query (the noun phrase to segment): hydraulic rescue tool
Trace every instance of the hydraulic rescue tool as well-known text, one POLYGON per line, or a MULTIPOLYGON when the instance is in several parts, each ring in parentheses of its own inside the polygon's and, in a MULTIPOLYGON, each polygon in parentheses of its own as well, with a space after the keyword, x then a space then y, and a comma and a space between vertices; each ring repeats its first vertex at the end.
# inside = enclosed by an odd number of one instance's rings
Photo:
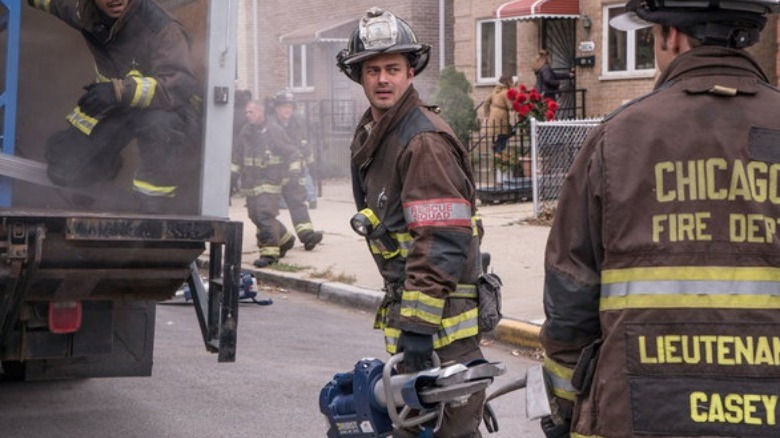
POLYGON ((346 437, 354 438, 381 437, 389 436, 395 428, 419 428, 422 436, 437 431, 441 425, 445 405, 465 402, 474 393, 484 390, 493 382, 493 378, 504 373, 506 369, 502 363, 482 361, 475 361, 467 365, 457 364, 442 367, 437 355, 433 355, 434 367, 416 373, 398 374, 394 368, 403 360, 403 352, 391 357, 386 363, 374 358, 365 358, 356 363, 353 371, 337 374, 320 392, 320 410, 326 416, 329 426, 327 436, 331 438, 346 437))

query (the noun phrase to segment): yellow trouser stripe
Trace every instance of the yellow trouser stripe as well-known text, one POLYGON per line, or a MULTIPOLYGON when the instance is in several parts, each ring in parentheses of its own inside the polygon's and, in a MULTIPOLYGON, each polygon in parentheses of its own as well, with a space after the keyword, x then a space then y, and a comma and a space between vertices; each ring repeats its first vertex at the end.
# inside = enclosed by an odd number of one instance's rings
POLYGON ((267 184, 262 184, 252 188, 243 190, 247 196, 257 196, 263 194, 281 194, 283 188, 279 185, 267 184))
POLYGON ((314 231, 313 224, 309 222, 306 223, 302 223, 295 225, 295 228, 296 234, 300 235, 304 232, 309 231, 314 231))
POLYGON ((576 390, 571 383, 571 379, 573 374, 573 369, 561 365, 549 358, 544 358, 543 367, 546 372, 548 378, 553 387, 553 393, 558 397, 565 399, 574 401, 576 398, 576 390))
POLYGON ((147 195, 151 196, 172 197, 174 194, 177 187, 175 186, 159 186, 143 181, 134 178, 133 182, 133 186, 134 190, 147 195))

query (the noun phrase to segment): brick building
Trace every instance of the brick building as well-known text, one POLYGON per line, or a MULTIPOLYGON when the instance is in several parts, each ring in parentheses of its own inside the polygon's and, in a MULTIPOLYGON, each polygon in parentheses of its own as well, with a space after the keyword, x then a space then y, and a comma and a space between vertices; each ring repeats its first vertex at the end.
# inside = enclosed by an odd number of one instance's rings
MULTIPOLYGON (((349 34, 368 8, 375 6, 387 9, 408 21, 420 40, 433 46, 429 68, 414 81, 423 98, 428 99, 434 90, 441 66, 453 65, 468 78, 473 87, 472 97, 477 104, 483 101, 502 74, 515 75, 520 83, 531 86, 536 82, 530 66, 540 47, 552 52, 552 68, 564 72, 575 69, 575 79, 564 82, 561 106, 573 109, 559 112, 559 117, 593 117, 607 114, 623 103, 651 90, 656 76, 652 33, 645 29, 627 33, 609 28, 608 19, 622 11, 625 0, 406 0, 386 1, 368 0, 334 1, 326 0, 239 0, 238 55, 237 88, 251 89, 256 98, 270 97, 281 88, 290 87, 304 104, 302 110, 315 128, 323 150, 334 156, 333 166, 344 166, 348 159, 346 150, 357 116, 368 107, 362 89, 337 70, 335 55, 346 46, 349 34)), ((768 23, 761 42, 750 50, 773 79, 779 70, 777 19, 772 17, 768 23)))

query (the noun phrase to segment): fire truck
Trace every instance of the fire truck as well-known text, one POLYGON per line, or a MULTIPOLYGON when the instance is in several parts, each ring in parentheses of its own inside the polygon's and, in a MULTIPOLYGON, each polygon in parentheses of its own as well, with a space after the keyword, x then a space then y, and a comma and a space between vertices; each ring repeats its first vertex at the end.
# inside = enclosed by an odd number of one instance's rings
POLYGON ((216 354, 219 362, 235 361, 241 255, 242 224, 228 219, 233 109, 232 98, 236 64, 235 35, 238 1, 156 0, 185 27, 192 38, 191 54, 201 86, 200 132, 180 170, 187 178, 177 198, 178 210, 170 214, 143 214, 133 208, 132 177, 138 162, 137 147, 132 143, 122 151, 123 165, 115 179, 99 186, 78 189, 59 186, 48 179, 43 148, 49 135, 64 128, 65 118, 95 74, 95 64, 82 35, 51 16, 28 6, 26 0, 0 0, 0 102, 1 112, 0 195, 0 359, 5 377, 38 380, 151 375, 156 304, 172 297, 184 284, 188 284, 206 350, 216 354))

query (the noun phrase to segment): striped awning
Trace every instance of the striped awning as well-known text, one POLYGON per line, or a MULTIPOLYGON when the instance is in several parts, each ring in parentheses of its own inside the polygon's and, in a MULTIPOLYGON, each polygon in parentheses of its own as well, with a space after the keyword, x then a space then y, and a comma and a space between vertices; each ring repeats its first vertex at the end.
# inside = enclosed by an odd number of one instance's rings
POLYGON ((515 0, 503 4, 496 9, 494 13, 495 18, 507 20, 527 20, 541 18, 567 18, 572 19, 579 18, 579 0, 515 0))
POLYGON ((346 43, 351 33, 358 25, 359 19, 353 17, 342 19, 333 19, 299 28, 284 34, 279 37, 279 41, 284 44, 303 44, 329 42, 346 43))

